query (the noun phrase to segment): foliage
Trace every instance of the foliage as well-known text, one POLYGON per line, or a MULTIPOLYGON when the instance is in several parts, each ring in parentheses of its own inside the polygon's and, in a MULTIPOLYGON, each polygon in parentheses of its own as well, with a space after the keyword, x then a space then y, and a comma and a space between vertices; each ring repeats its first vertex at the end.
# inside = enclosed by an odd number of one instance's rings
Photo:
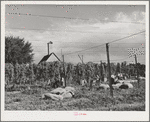
POLYGON ((116 70, 116 74, 119 73, 120 73, 120 63, 117 63, 116 70))
MULTIPOLYGON (((80 84, 80 80, 82 79, 86 79, 88 82, 89 84, 89 80, 95 80, 96 76, 98 75, 101 79, 106 75, 104 70, 106 69, 107 72, 107 65, 105 64, 102 66, 101 64, 97 64, 90 62, 86 63, 88 64, 83 64, 79 63, 76 65, 74 65, 70 63, 64 63, 65 71, 65 75, 64 77, 63 63, 58 61, 53 61, 55 62, 43 62, 37 65, 38 64, 20 64, 16 63, 15 65, 8 63, 5 64, 5 73, 6 85, 9 82, 17 84, 33 84, 39 82, 37 81, 46 83, 49 80, 51 80, 51 83, 54 84, 59 84, 61 80, 62 77, 66 78, 67 84, 69 84, 72 82, 80 84)), ((122 73, 125 73, 129 75, 135 75, 136 73, 134 70, 135 65, 131 64, 128 65, 124 63, 122 63, 122 67, 124 67, 124 70, 122 70, 122 73)), ((117 72, 121 72, 119 70, 119 63, 116 65, 112 63, 111 64, 111 73, 114 74, 117 72)), ((145 70, 145 66, 140 64, 138 64, 139 70, 139 74, 142 76, 144 76, 145 70)))
POLYGON ((16 64, 16 63, 20 64, 25 63, 31 63, 33 60, 33 56, 34 54, 32 53, 33 49, 32 48, 31 43, 27 42, 24 41, 24 38, 22 38, 10 36, 11 37, 5 37, 5 62, 8 63, 16 64))
POLYGON ((6 62, 5 67, 5 84, 9 84, 13 82, 14 80, 14 66, 11 64, 7 64, 6 62))

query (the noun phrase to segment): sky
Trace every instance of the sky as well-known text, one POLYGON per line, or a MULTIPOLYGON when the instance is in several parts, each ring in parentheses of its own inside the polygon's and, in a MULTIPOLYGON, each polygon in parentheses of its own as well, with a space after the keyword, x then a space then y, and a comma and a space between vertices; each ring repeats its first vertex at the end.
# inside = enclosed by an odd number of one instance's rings
MULTIPOLYGON (((62 60, 61 54, 63 54, 66 62, 77 63, 81 61, 78 55, 83 56, 83 60, 85 63, 91 61, 97 63, 101 61, 107 62, 106 47, 106 43, 109 43, 109 50, 110 62, 120 62, 127 61, 127 63, 134 63, 135 61, 134 57, 129 58, 128 53, 128 48, 140 48, 140 50, 145 50, 145 33, 141 33, 125 39, 117 40, 131 35, 137 33, 144 31, 146 27, 145 24, 145 6, 143 5, 129 6, 131 5, 79 5, 50 5, 46 4, 42 5, 28 4, 10 4, 5 6, 5 36, 13 36, 23 38, 28 42, 32 43, 34 56, 34 62, 37 63, 47 54, 47 43, 52 40, 53 44, 50 44, 50 53, 53 52, 62 60)), ((145 64, 145 55, 138 55, 137 59, 139 63, 145 64)), ((49 61, 57 60, 54 56, 49 58, 49 61)))

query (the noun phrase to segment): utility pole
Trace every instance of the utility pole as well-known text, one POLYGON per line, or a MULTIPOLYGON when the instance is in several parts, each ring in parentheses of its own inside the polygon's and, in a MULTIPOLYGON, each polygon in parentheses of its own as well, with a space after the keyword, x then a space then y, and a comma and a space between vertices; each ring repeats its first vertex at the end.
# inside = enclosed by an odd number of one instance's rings
POLYGON ((82 64, 83 62, 83 54, 82 56, 82 64))
POLYGON ((66 76, 65 72, 64 59, 64 55, 62 55, 63 59, 63 70, 64 74, 63 72, 64 76, 65 86, 66 88, 66 76))
POLYGON ((109 52, 109 45, 108 44, 110 43, 106 43, 106 47, 107 57, 108 65, 109 79, 110 92, 110 96, 113 97, 113 92, 111 80, 111 70, 110 65, 109 52))
POLYGON ((137 73, 137 75, 138 87, 139 89, 139 75, 137 62, 137 57, 135 53, 135 61, 137 73))

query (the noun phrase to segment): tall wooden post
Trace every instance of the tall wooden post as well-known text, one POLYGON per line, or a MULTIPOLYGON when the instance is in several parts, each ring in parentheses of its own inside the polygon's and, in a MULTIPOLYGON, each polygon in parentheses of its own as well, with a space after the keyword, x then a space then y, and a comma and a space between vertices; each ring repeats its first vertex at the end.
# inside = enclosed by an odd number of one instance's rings
POLYGON ((83 63, 83 54, 82 56, 82 65, 83 63))
POLYGON ((64 55, 62 55, 63 59, 63 68, 64 76, 65 86, 66 88, 66 76, 65 72, 64 59, 64 55))
POLYGON ((106 43, 106 47, 107 57, 108 65, 109 79, 110 92, 110 96, 113 97, 113 92, 111 80, 111 70, 110 65, 109 52, 109 47, 108 43, 106 43))
POLYGON ((63 59, 62 54, 62 48, 61 51, 61 58, 63 61, 62 57, 63 59))
POLYGON ((120 65, 120 72, 121 74, 121 70, 122 66, 121 68, 121 62, 120 65))
POLYGON ((48 56, 49 54, 49 43, 47 43, 48 49, 48 56))
POLYGON ((135 53, 135 61, 137 73, 137 76, 138 86, 139 88, 139 75, 137 62, 137 57, 135 53))

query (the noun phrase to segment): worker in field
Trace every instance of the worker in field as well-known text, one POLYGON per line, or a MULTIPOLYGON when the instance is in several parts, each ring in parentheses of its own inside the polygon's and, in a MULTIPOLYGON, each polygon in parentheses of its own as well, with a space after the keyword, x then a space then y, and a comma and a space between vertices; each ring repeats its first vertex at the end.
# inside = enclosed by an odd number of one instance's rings
POLYGON ((101 83, 101 79, 99 75, 98 74, 96 78, 96 82, 99 86, 101 83))
POLYGON ((120 77, 113 75, 111 75, 111 84, 116 84, 120 82, 118 82, 119 78, 120 77))
POLYGON ((115 84, 115 75, 111 75, 111 79, 110 80, 111 84, 115 84))

